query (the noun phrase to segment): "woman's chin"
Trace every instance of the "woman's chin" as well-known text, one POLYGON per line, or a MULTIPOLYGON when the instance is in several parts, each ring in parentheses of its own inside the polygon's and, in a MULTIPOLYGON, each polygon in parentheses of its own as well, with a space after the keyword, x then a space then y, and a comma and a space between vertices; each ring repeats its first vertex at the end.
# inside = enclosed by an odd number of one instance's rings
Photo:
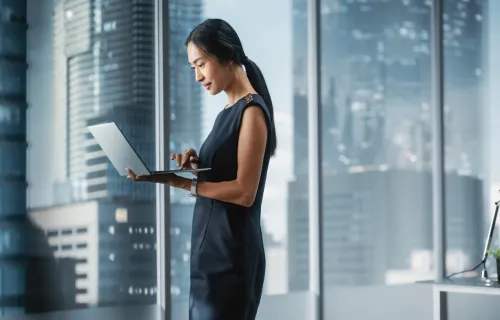
POLYGON ((215 90, 212 88, 211 88, 207 90, 208 93, 213 96, 217 95, 217 94, 221 92, 217 90, 215 90))

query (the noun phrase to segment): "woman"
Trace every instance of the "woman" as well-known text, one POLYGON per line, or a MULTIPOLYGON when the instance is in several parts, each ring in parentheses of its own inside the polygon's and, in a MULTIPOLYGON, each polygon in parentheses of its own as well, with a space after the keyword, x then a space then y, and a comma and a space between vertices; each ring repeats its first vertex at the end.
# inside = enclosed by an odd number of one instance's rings
POLYGON ((185 189, 197 197, 194 211, 191 244, 191 269, 190 320, 246 320, 255 319, 263 288, 265 265, 265 256, 260 224, 261 207, 269 162, 276 149, 276 137, 271 99, 263 76, 256 64, 246 57, 238 35, 228 23, 219 19, 208 19, 193 29, 186 40, 188 60, 198 81, 212 96, 224 91, 228 98, 228 103, 218 114, 211 132, 201 147, 199 155, 192 148, 170 156, 182 168, 211 167, 210 171, 198 172, 198 178, 188 179, 176 175, 158 176, 137 176, 129 170, 129 177, 135 181, 148 181, 167 184, 173 187, 185 189))

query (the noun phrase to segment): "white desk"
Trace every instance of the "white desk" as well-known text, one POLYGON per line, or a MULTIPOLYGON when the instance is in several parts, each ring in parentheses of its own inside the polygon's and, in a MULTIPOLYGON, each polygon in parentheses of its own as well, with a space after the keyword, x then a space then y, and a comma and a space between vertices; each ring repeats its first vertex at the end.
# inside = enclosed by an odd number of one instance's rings
POLYGON ((500 295, 500 285, 496 282, 492 285, 486 285, 477 278, 459 278, 451 280, 446 280, 442 282, 430 281, 419 282, 417 283, 431 285, 433 288, 433 320, 448 320, 447 299, 447 293, 483 294, 484 295, 500 295))

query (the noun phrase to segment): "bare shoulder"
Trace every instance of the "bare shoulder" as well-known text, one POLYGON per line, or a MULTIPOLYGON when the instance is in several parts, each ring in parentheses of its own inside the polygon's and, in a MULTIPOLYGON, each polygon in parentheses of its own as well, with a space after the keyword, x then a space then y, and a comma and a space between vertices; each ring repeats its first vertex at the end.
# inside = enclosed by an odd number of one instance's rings
POLYGON ((251 104, 243 111, 243 115, 250 115, 250 117, 259 117, 259 116, 263 117, 265 116, 263 108, 256 104, 251 104))
POLYGON ((241 123, 240 132, 240 139, 249 140, 265 140, 266 136, 267 129, 267 125, 264 112, 260 106, 256 105, 249 105, 243 112, 241 123))
POLYGON ((266 123, 266 119, 265 112, 259 105, 249 105, 243 112, 242 119, 242 123, 245 124, 251 123, 251 126, 256 126, 254 125, 260 126, 264 125, 263 126, 267 127, 266 123))

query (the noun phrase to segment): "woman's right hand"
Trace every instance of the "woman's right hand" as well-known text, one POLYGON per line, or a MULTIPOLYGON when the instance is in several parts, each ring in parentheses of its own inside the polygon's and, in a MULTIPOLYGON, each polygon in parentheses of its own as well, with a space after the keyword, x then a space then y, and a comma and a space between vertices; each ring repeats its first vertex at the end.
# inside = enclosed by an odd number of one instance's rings
POLYGON ((193 148, 189 148, 189 149, 184 150, 184 153, 172 153, 171 156, 171 160, 176 160, 178 168, 181 169, 197 169, 199 164, 199 160, 198 156, 196 152, 193 148))

